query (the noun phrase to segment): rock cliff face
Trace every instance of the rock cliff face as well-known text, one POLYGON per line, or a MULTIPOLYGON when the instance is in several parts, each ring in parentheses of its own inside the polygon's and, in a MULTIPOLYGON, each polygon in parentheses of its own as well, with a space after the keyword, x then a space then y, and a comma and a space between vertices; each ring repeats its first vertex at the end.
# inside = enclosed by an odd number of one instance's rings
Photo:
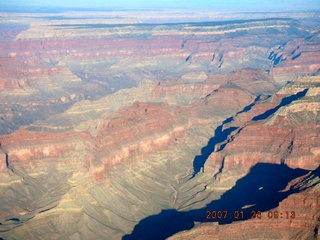
MULTIPOLYGON (((291 96, 290 101, 282 101, 290 98, 284 97, 281 102, 275 98, 266 103, 265 102, 257 103, 250 111, 242 113, 235 117, 233 122, 227 123, 226 128, 237 123, 240 127, 229 135, 227 139, 216 147, 215 151, 208 158, 205 165, 206 170, 213 174, 222 186, 230 184, 230 180, 247 175, 252 167, 261 162, 267 163, 284 164, 294 169, 300 168, 311 170, 308 174, 292 180, 281 192, 286 192, 293 189, 298 189, 300 191, 279 202, 278 206, 265 211, 260 207, 254 207, 257 203, 250 207, 254 212, 262 212, 262 216, 239 223, 235 223, 228 225, 219 225, 215 223, 197 223, 192 230, 177 234, 169 239, 230 239, 235 237, 239 239, 253 239, 263 234, 270 238, 293 239, 309 239, 316 238, 319 227, 319 163, 319 99, 319 76, 298 78, 277 93, 282 96, 291 96), (270 106, 270 102, 280 107, 271 115, 267 111, 261 114, 261 105, 270 106), (302 88, 306 90, 304 95, 297 97, 302 88), (252 120, 248 122, 248 117, 242 117, 241 114, 248 115, 252 120), (292 214, 292 217, 287 217, 287 214, 292 214), (254 113, 256 117, 251 118, 254 113)), ((266 199, 271 199, 276 196, 265 195, 266 199)), ((263 185, 258 190, 264 190, 263 185)), ((239 208, 235 211, 242 212, 239 208)))
POLYGON ((239 239, 249 239, 264 235, 270 238, 300 239, 317 235, 319 212, 320 121, 319 34, 317 30, 303 25, 297 20, 277 18, 222 22, 138 24, 135 18, 109 19, 95 17, 87 13, 73 13, 76 19, 59 16, 54 17, 14 14, 0 29, 4 37, 0 42, 1 53, 0 64, 0 133, 0 239, 45 239, 49 238, 88 239, 189 239, 233 238, 237 232, 239 239), (207 211, 227 211, 232 214, 230 219, 207 217, 207 211), (261 212, 263 218, 250 219, 252 212, 261 212), (248 216, 235 219, 236 211, 248 216), (275 211, 284 215, 275 219, 275 211))
POLYGON ((43 120, 57 113, 63 112, 74 103, 84 99, 95 100, 122 89, 137 86, 140 81, 147 79, 163 81, 181 79, 188 83, 199 81, 195 77, 188 80, 188 74, 201 73, 204 79, 213 75, 234 71, 244 68, 262 69, 268 71, 277 83, 282 86, 288 81, 301 74, 312 74, 319 69, 319 33, 294 20, 277 18, 220 22, 161 24, 136 24, 125 16, 115 24, 115 20, 94 18, 89 14, 86 21, 81 15, 76 17, 77 21, 69 17, 45 16, 36 18, 32 15, 14 14, 6 20, 0 20, 4 24, 2 28, 5 37, 0 46, 1 50, 0 68, 1 74, 0 86, 2 107, 0 132, 7 135, 21 126, 31 124, 38 120, 43 120))

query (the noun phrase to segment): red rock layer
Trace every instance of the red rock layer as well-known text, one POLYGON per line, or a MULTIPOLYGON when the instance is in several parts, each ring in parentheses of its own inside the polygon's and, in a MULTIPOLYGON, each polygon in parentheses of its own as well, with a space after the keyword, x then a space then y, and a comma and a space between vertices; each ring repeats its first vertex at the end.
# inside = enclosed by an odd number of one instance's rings
MULTIPOLYGON (((90 144, 91 136, 88 132, 77 133, 73 132, 69 132, 53 134, 40 132, 36 132, 28 131, 21 127, 19 130, 10 135, 6 135, 0 136, 1 149, 7 156, 7 162, 12 168, 13 166, 32 168, 32 167, 42 163, 52 165, 60 164, 65 165, 71 164, 74 162, 83 161, 84 159, 78 159, 81 154, 89 154, 91 148, 90 144), (56 163, 59 159, 64 160, 56 163)), ((4 171, 8 167, 4 164, 6 161, 2 162, 0 172, 4 171)), ((85 164, 86 160, 82 163, 85 164)))

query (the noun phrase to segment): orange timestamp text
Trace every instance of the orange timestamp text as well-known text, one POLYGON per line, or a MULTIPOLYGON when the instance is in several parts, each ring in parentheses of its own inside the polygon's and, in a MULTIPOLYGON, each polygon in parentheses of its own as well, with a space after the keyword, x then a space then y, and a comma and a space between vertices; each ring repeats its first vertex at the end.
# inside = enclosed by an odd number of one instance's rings
POLYGON ((206 219, 233 219, 237 220, 254 219, 260 219, 264 218, 273 219, 294 219, 296 216, 295 211, 280 211, 276 210, 272 211, 264 212, 253 210, 249 212, 248 211, 238 210, 233 211, 223 210, 214 210, 210 211, 206 211, 206 219))

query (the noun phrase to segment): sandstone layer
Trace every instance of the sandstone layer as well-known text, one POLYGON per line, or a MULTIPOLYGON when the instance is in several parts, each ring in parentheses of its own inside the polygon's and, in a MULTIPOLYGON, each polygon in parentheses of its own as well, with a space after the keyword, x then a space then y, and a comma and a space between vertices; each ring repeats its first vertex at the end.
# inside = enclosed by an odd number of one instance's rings
MULTIPOLYGON (((4 18, 0 19, 3 40, 0 45, 1 51, 0 65, 1 77, 0 85, 1 97, 1 134, 8 134, 22 126, 31 124, 38 120, 43 120, 57 113, 63 112, 73 104, 82 100, 95 100, 116 92, 120 89, 134 87, 144 80, 157 80, 161 81, 182 79, 186 83, 194 83, 217 74, 226 73, 244 68, 262 69, 268 71, 280 86, 302 74, 312 74, 319 70, 319 31, 295 20, 284 18, 275 18, 271 13, 270 18, 252 19, 233 21, 174 23, 167 25, 163 23, 153 23, 148 20, 139 20, 139 17, 131 18, 129 13, 118 20, 115 16, 106 18, 104 13, 94 17, 90 13, 66 13, 62 16, 22 14, 3 14, 4 18)), ((147 16, 132 12, 142 18, 147 16)), ((157 18, 166 17, 165 13, 157 18)), ((191 17, 199 16, 195 13, 191 17)), ((302 17, 296 13, 297 18, 302 17)), ((168 17, 167 21, 173 21, 168 17)))

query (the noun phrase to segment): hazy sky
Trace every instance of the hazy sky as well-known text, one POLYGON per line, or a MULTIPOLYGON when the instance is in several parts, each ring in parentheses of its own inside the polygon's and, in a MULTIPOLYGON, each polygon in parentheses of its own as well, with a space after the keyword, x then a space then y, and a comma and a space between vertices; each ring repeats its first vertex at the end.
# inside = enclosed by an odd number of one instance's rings
POLYGON ((222 10, 233 10, 244 11, 257 10, 261 11, 266 10, 278 11, 307 10, 320 10, 320 0, 31 0, 27 1, 23 0, 0 0, 0 12, 2 6, 4 10, 6 5, 19 8, 24 7, 36 6, 56 7, 63 7, 104 8, 150 8, 154 7, 159 8, 180 8, 199 9, 222 10))

